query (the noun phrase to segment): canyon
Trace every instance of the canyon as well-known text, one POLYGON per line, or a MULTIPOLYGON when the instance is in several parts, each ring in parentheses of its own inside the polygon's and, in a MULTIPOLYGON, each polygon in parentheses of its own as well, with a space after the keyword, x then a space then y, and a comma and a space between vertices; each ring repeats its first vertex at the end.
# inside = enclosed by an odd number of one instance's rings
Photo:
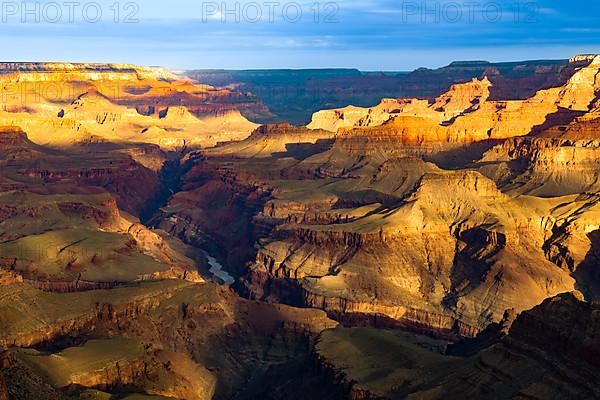
MULTIPOLYGON (((194 71, 185 76, 164 69, 118 64, 0 63, 1 106, 0 122, 0 399, 267 399, 536 398, 599 398, 598 311, 600 296, 600 55, 581 55, 568 61, 507 63, 456 63, 438 70, 419 70, 393 78, 414 85, 411 98, 389 85, 390 77, 333 70, 320 72, 324 80, 336 82, 337 103, 349 98, 348 92, 373 84, 377 101, 316 110, 305 124, 293 125, 312 107, 290 105, 289 115, 279 109, 281 100, 265 99, 248 89, 257 78, 250 72, 227 75, 194 71)), ((308 85, 302 73, 278 71, 274 77, 308 85)))

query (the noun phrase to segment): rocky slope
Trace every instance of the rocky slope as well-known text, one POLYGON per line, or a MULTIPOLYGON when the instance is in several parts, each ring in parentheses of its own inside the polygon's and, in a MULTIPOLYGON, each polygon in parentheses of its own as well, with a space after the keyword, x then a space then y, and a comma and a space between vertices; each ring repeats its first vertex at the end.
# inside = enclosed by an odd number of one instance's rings
POLYGON ((327 149, 334 135, 331 133, 321 129, 309 129, 302 127, 297 127, 286 123, 271 125, 265 125, 258 128, 245 141, 232 142, 207 151, 211 155, 226 156, 231 155, 236 156, 258 158, 282 156, 301 158, 305 158, 311 155, 327 149))
POLYGON ((136 393, 159 394, 168 397, 191 399, 230 398, 247 385, 252 374, 257 381, 269 378, 268 366, 276 365, 283 369, 288 355, 304 351, 303 339, 336 325, 320 312, 246 302, 228 291, 209 284, 193 284, 180 281, 163 281, 124 288, 68 294, 44 293, 26 285, 2 287, 1 308, 2 346, 37 347, 45 352, 10 348, 1 373, 9 378, 8 391, 19 398, 28 398, 44 388, 56 391, 55 399, 62 393, 84 397, 86 388, 115 393, 136 393), (230 338, 246 337, 247 354, 239 353, 240 349, 228 347, 230 338), (21 387, 18 382, 25 379, 48 383, 21 387), (262 375, 251 367, 265 368, 262 375), (270 347, 272 353, 260 354, 270 347), (16 310, 28 311, 23 315, 16 310))
POLYGON ((85 192, 89 188, 100 187, 114 194, 120 207, 130 213, 137 214, 152 198, 159 187, 159 170, 149 168, 165 162, 167 155, 155 147, 140 146, 136 144, 128 145, 93 145, 89 143, 67 149, 52 149, 40 146, 30 141, 27 134, 17 127, 2 127, 0 131, 0 139, 3 143, 0 153, 0 164, 2 168, 1 184, 4 190, 35 190, 43 192, 57 192, 82 191, 77 187, 83 187, 85 192))
POLYGON ((352 329, 340 328, 323 333, 315 349, 315 357, 321 368, 336 379, 349 393, 349 399, 396 399, 411 398, 430 399, 479 398, 512 399, 516 398, 557 399, 595 398, 599 396, 597 355, 598 351, 597 325, 598 304, 583 303, 576 295, 568 293, 547 300, 541 305, 523 313, 517 317, 508 333, 494 343, 468 357, 446 356, 424 339, 408 339, 400 334, 370 329, 352 329))
POLYGON ((297 291, 304 304, 324 309, 340 318, 368 318, 372 314, 420 329, 430 328, 443 334, 456 330, 461 334, 470 335, 499 319, 507 308, 530 308, 545 298, 574 288, 574 283, 567 273, 546 260, 541 248, 546 234, 543 215, 528 215, 529 209, 499 192, 493 182, 476 173, 433 173, 424 175, 414 191, 397 207, 367 207, 347 220, 285 223, 277 228, 270 241, 264 241, 249 275, 249 289, 257 296, 280 296, 275 289, 278 283, 284 285, 292 277, 299 286, 297 291))

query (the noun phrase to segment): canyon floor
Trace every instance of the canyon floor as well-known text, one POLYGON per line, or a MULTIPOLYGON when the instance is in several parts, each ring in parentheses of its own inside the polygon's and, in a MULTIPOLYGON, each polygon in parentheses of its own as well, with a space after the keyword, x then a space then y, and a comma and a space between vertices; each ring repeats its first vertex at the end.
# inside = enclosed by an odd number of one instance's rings
MULTIPOLYGON (((500 64, 456 63, 436 71, 419 71, 396 78, 427 89, 411 99, 393 91, 389 78, 320 71, 336 85, 330 109, 316 111, 307 125, 258 123, 283 117, 296 123, 310 107, 304 99, 284 110, 282 99, 268 101, 246 90, 256 77, 232 74, 240 85, 192 70, 187 78, 164 70, 130 65, 7 63, 0 65, 0 83, 3 91, 0 124, 0 399, 447 399, 600 399, 600 118, 600 55, 581 55, 567 61, 500 64), (386 88, 392 95, 338 108, 364 86, 374 85, 373 98, 386 88)), ((274 83, 287 79, 274 71, 274 83)))

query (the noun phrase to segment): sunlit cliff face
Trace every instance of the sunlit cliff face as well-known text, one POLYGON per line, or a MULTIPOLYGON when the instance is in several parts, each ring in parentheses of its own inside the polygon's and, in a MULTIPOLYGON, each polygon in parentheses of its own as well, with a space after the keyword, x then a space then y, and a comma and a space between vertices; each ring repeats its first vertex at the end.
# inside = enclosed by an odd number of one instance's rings
POLYGON ((33 141, 40 144, 63 145, 92 140, 103 140, 153 143, 168 147, 201 146, 212 146, 218 142, 245 138, 257 126, 241 116, 240 110, 251 106, 257 100, 229 90, 218 90, 206 85, 196 85, 162 69, 152 69, 129 65, 29 64, 16 66, 4 63, 4 72, 0 77, 2 95, 1 99, 0 124, 20 127, 27 132, 33 141))

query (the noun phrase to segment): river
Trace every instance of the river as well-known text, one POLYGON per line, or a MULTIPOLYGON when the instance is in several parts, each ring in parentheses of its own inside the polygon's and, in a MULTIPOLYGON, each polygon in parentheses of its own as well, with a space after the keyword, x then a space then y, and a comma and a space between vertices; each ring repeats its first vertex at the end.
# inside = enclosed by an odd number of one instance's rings
POLYGON ((211 267, 209 271, 213 275, 223 281, 225 285, 230 286, 236 281, 228 272, 224 271, 222 266, 217 259, 209 255, 207 255, 208 262, 211 267))

